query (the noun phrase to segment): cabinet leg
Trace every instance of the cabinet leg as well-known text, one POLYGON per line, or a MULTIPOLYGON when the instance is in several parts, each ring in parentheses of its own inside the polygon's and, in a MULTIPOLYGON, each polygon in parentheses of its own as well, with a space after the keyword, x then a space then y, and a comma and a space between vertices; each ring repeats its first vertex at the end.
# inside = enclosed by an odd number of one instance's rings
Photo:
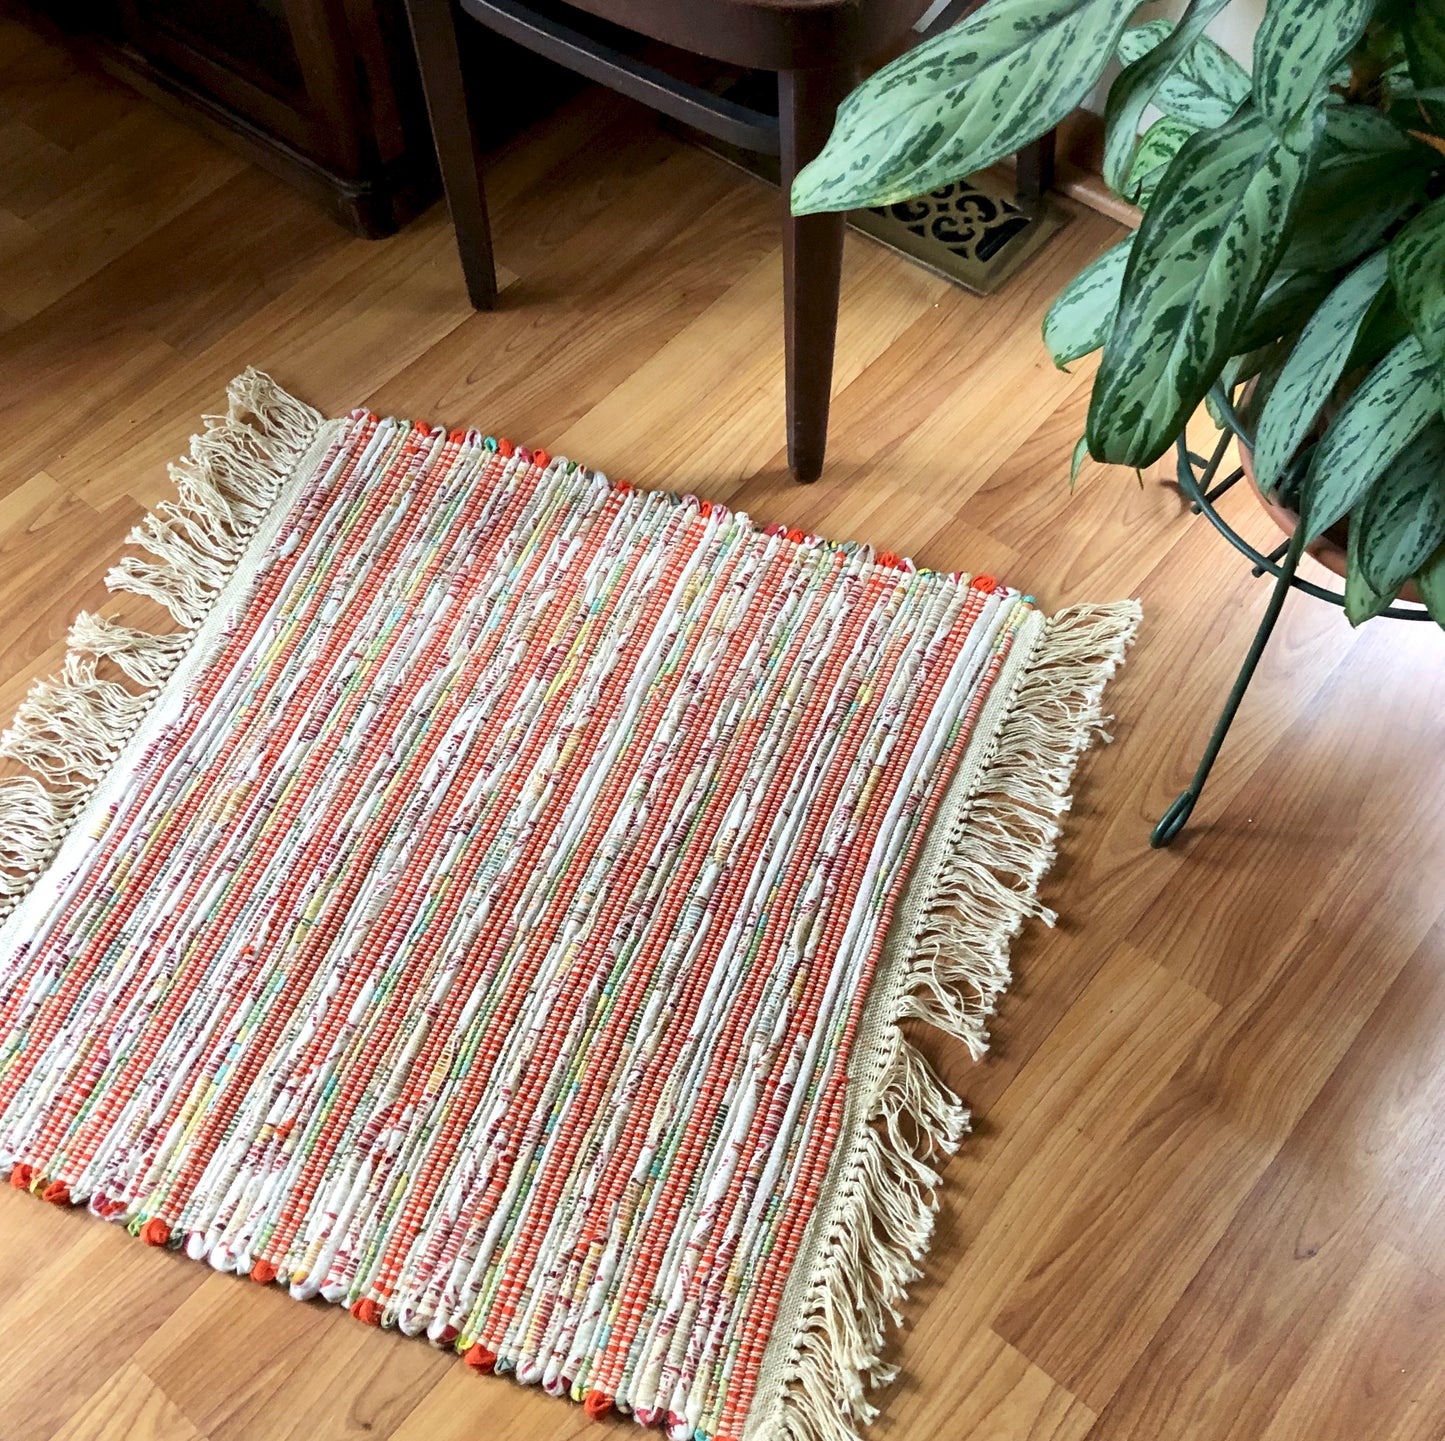
POLYGON ((1054 187, 1056 146, 1056 132, 1052 130, 1019 151, 1016 158, 1016 201, 1022 208, 1031 209, 1037 206, 1045 193, 1054 187))

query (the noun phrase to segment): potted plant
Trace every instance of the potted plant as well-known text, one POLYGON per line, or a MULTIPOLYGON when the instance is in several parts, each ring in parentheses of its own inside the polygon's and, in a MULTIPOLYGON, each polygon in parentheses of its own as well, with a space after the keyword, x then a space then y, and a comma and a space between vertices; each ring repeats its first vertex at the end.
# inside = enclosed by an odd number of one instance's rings
POLYGON ((1068 283, 1046 316, 1043 339, 1060 367, 1102 349, 1085 430, 1073 456, 1142 468, 1164 455, 1209 392, 1240 397, 1256 432, 1250 465, 1259 490, 1293 529, 1288 565, 1331 534, 1347 534, 1345 609, 1354 624, 1382 612, 1410 581, 1435 620, 1445 626, 1445 420, 1442 416, 1445 293, 1445 0, 1268 0, 1255 40, 1252 76, 1202 32, 1228 0, 1191 0, 1179 21, 1130 24, 1138 0, 989 0, 979 11, 879 70, 844 101, 826 148, 796 179, 792 200, 797 214, 895 203, 983 169, 1048 131, 1084 100, 1116 54, 1124 67, 1109 89, 1105 113, 1104 179, 1144 212, 1141 226, 1068 283))

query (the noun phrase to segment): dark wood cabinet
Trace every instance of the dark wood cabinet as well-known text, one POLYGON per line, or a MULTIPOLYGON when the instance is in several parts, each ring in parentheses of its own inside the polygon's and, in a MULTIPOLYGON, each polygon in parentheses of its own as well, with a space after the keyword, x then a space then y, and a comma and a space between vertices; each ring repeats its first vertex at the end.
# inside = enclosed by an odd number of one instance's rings
MULTIPOLYGON (((389 235, 441 193, 402 0, 34 0, 26 9, 59 29, 108 70, 167 107, 179 110, 328 207, 341 223, 364 237, 389 235)), ((499 103, 497 114, 516 116, 517 111, 499 103)), ((500 88, 515 91, 515 76, 500 88)))
POLYGON ((340 0, 117 0, 126 47, 143 56, 156 72, 183 79, 320 165, 354 182, 393 159, 404 144, 395 113, 395 75, 373 70, 365 86, 366 60, 386 51, 378 32, 381 16, 376 6, 349 7, 340 0), (378 100, 394 113, 387 115, 374 111, 378 100))

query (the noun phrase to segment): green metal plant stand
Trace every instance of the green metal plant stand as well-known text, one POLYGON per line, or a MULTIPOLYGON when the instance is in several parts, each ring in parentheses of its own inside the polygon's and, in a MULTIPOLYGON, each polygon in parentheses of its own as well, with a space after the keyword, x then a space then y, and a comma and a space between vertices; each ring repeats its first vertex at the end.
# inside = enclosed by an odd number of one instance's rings
MULTIPOLYGON (((1251 562, 1254 576, 1272 575, 1274 583, 1267 606, 1189 785, 1163 814, 1150 835, 1150 845, 1156 848, 1168 846, 1182 831, 1196 805, 1273 632, 1290 589, 1343 607, 1343 594, 1298 577, 1297 570, 1304 548, 1304 530, 1298 528, 1291 538, 1266 555, 1250 544, 1219 514, 1215 502, 1244 476, 1243 467, 1236 467, 1221 479, 1218 474, 1234 439, 1253 449, 1253 435, 1224 391, 1217 387, 1210 395, 1216 414, 1226 422, 1211 457, 1205 458, 1190 451, 1182 433, 1176 444, 1178 484, 1194 512, 1203 514, 1217 531, 1251 562)), ((1395 603, 1381 614, 1389 618, 1415 620, 1431 619, 1425 608, 1395 603)), ((1281 488, 1289 490, 1309 458, 1303 454, 1281 488)))

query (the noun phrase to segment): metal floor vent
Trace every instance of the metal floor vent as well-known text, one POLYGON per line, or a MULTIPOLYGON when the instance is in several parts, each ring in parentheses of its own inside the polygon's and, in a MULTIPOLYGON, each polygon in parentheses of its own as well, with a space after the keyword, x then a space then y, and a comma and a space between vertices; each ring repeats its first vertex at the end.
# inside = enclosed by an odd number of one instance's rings
MULTIPOLYGON (((981 295, 993 294, 1068 221, 1066 211, 1048 198, 1026 207, 1015 200, 1011 176, 1006 172, 987 172, 951 184, 925 196, 887 207, 851 212, 848 218, 850 226, 970 292, 981 295)), ((778 157, 758 154, 724 143, 691 127, 667 122, 667 127, 703 149, 776 186, 779 181, 778 157)), ((752 73, 722 82, 716 88, 730 98, 738 97, 758 109, 776 109, 776 91, 766 97, 760 82, 774 79, 752 73)))
POLYGON ((951 184, 924 197, 883 208, 855 212, 848 217, 850 225, 965 289, 983 296, 995 292, 1065 224, 1067 218, 1062 209, 1047 199, 1026 209, 1013 202, 1009 181, 985 174, 951 184))

